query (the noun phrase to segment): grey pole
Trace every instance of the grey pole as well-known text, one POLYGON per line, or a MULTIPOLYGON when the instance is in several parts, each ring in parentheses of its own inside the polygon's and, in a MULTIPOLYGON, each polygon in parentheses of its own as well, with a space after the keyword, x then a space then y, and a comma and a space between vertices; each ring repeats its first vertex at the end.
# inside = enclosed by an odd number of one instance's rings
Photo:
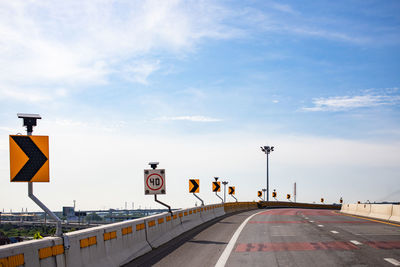
POLYGON ((226 181, 221 182, 223 183, 224 187, 224 204, 226 201, 226 184, 228 184, 228 182, 226 181))
POLYGON ((267 159, 267 173, 266 171, 267 175, 267 189, 266 187, 267 191, 267 203, 269 200, 269 162, 268 157, 269 153, 270 152, 266 153, 267 159))
POLYGON ((267 158, 266 157, 267 162, 266 175, 266 183, 267 197, 267 201, 269 201, 269 160, 268 156, 272 150, 273 152, 274 150, 274 146, 265 146, 260 149, 265 153, 267 158))

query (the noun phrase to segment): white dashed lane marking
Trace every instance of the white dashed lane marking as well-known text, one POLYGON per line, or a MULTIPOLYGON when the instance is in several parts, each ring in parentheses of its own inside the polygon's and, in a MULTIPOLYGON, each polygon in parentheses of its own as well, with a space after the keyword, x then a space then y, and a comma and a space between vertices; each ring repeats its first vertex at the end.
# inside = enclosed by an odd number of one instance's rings
POLYGON ((349 241, 355 245, 362 245, 362 243, 355 240, 353 240, 349 241))
POLYGON ((400 266, 400 262, 395 259, 391 258, 384 258, 384 260, 394 265, 395 266, 400 266))
POLYGON ((340 232, 334 231, 330 231, 334 234, 338 234, 340 232))
POLYGON ((324 225, 318 225, 318 227, 324 227, 324 225))

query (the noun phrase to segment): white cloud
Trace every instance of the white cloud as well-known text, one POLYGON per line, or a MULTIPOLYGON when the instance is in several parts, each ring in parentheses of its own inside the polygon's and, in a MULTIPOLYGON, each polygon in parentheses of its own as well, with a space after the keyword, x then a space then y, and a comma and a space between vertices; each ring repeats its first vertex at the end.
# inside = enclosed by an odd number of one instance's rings
POLYGON ((358 108, 369 107, 373 107, 387 105, 395 105, 400 103, 400 96, 395 94, 397 92, 396 88, 389 88, 384 90, 389 94, 376 94, 376 89, 370 90, 366 90, 363 92, 368 92, 367 94, 351 96, 341 96, 322 98, 314 98, 313 101, 314 107, 306 107, 302 109, 305 111, 337 111, 353 109, 358 108))
MULTIPOLYGON (((111 74, 125 78, 129 81, 144 84, 148 83, 148 77, 160 68, 159 54, 172 53, 179 56, 190 51, 204 38, 230 38, 237 33, 222 23, 226 14, 218 5, 207 1, 182 1, 178 0, 168 1, 85 1, 17 1, 1 1, 0 6, 0 79, 5 88, 22 88, 26 86, 51 85, 83 88, 81 86, 107 83, 111 74)), ((7 91, 2 97, 19 98, 7 91)), ((31 97, 32 102, 38 100, 31 97)))
POLYGON ((32 90, 30 89, 26 90, 22 90, 18 88, 9 88, 5 87, 7 88, 0 88, 0 99, 11 99, 20 101, 35 102, 51 101, 54 97, 49 94, 45 94, 39 93, 43 90, 32 90))
POLYGON ((169 121, 185 121, 202 122, 220 122, 221 120, 221 119, 209 117, 203 116, 178 116, 174 117, 161 117, 156 120, 169 121))

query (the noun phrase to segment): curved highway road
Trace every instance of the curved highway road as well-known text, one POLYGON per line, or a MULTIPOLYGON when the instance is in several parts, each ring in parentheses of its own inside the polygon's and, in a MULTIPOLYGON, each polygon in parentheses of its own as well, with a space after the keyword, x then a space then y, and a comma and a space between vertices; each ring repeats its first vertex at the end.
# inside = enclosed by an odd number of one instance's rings
POLYGON ((272 209, 270 210, 257 210, 244 212, 220 219, 190 232, 135 260, 126 266, 261 266, 400 266, 400 225, 384 223, 374 220, 340 214, 336 211, 303 209, 272 209))

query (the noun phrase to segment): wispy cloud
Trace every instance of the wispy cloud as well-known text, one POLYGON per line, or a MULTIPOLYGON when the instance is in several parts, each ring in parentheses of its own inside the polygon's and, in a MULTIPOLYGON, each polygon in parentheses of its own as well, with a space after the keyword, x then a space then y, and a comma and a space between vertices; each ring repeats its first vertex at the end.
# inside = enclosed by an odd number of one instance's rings
POLYGON ((153 62, 147 61, 136 62, 125 66, 122 71, 123 71, 125 79, 129 81, 136 82, 145 85, 149 84, 148 79, 149 76, 160 68, 160 60, 157 60, 153 62))
POLYGON ((178 116, 174 117, 161 117, 156 119, 156 120, 167 121, 184 121, 201 122, 218 122, 222 121, 221 119, 209 117, 203 116, 178 116))
POLYGON ((366 93, 361 95, 345 96, 339 96, 323 98, 314 98, 313 101, 314 107, 304 107, 303 110, 306 111, 340 111, 353 109, 358 108, 364 108, 380 106, 387 105, 395 105, 400 104, 400 95, 396 94, 398 88, 387 88, 385 94, 377 94, 377 90, 365 90, 364 93, 366 93))
MULTIPOLYGON (((332 16, 328 13, 324 12, 324 16, 320 16, 318 11, 314 13, 310 14, 308 8, 302 8, 297 5, 282 4, 278 2, 270 1, 262 8, 250 6, 240 11, 237 11, 238 15, 237 21, 240 21, 241 25, 246 24, 250 25, 256 34, 262 33, 283 34, 288 37, 293 36, 299 36, 305 38, 325 39, 336 42, 340 42, 357 45, 375 45, 398 44, 400 40, 397 27, 386 27, 382 31, 382 25, 377 23, 361 22, 355 19, 350 19, 346 16, 338 17, 336 11, 343 10, 338 5, 332 4, 331 7, 336 10, 332 10, 332 16)), ((370 21, 375 21, 374 15, 370 15, 371 17, 370 21)))
POLYGON ((296 14, 298 14, 298 12, 293 9, 290 5, 277 3, 272 3, 271 2, 270 7, 272 7, 272 8, 285 13, 296 14))

